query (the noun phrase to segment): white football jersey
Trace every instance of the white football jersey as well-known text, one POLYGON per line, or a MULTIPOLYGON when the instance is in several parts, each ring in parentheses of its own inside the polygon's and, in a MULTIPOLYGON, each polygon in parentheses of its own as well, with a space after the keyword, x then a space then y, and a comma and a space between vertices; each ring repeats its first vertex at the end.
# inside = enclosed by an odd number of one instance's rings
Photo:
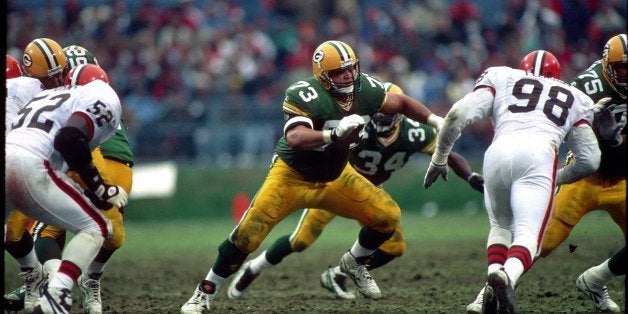
POLYGON ((506 134, 518 133, 516 135, 539 136, 545 138, 558 148, 572 127, 578 123, 585 121, 591 124, 593 120, 593 101, 586 94, 562 81, 555 79, 530 75, 522 70, 505 67, 490 67, 476 81, 476 89, 483 87, 489 87, 494 95, 492 110, 492 117, 495 129, 494 140, 506 134))
POLYGON ((22 76, 6 80, 6 85, 7 91, 5 109, 6 114, 5 117, 5 135, 9 133, 11 124, 13 120, 18 114, 19 110, 25 107, 32 97, 43 90, 43 86, 39 80, 31 77, 22 76))
POLYGON ((12 122, 11 131, 6 138, 6 143, 19 146, 50 162, 53 169, 62 169, 63 159, 53 146, 55 136, 59 130, 66 125, 67 121, 72 114, 79 114, 85 118, 88 123, 91 134, 88 135, 90 150, 95 148, 114 134, 120 122, 121 116, 121 106, 119 98, 115 91, 105 82, 97 80, 83 86, 69 87, 62 87, 50 90, 45 90, 35 95, 30 102, 19 114, 17 118, 12 122))

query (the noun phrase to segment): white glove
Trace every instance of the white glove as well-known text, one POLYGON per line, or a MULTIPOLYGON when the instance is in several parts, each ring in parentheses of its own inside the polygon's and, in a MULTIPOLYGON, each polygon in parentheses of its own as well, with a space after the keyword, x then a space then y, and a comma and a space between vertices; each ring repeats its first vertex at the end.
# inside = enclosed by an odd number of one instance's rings
POLYGON ((351 132, 357 128, 365 125, 365 120, 361 116, 356 114, 352 114, 341 119, 337 127, 331 130, 330 137, 331 141, 336 141, 344 138, 348 136, 351 132))
POLYGON ((126 191, 122 187, 114 185, 102 184, 93 192, 99 199, 119 208, 123 207, 127 204, 128 200, 128 195, 126 191))
POLYGON ((597 101, 594 106, 594 112, 597 113, 601 111, 605 106, 612 98, 610 97, 605 97, 597 101))
POLYGON ((430 187, 432 183, 436 181, 440 175, 446 182, 448 179, 448 165, 446 164, 442 165, 438 165, 436 164, 432 161, 430 161, 430 164, 427 170, 424 180, 424 186, 426 189, 430 187))

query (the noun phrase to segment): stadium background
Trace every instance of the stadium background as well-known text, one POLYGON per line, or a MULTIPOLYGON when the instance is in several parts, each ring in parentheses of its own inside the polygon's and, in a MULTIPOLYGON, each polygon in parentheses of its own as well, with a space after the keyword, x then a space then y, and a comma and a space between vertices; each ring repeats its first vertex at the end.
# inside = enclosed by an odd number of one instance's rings
MULTIPOLYGON (((526 52, 540 48, 552 51, 560 60, 566 82, 600 56, 604 42, 614 34, 626 31, 626 6, 624 1, 543 0, 539 1, 450 0, 390 1, 363 0, 245 1, 144 0, 140 1, 33 0, 7 2, 7 53, 19 59, 26 44, 35 37, 51 37, 63 46, 78 44, 93 52, 110 75, 113 86, 121 97, 130 140, 136 156, 138 178, 128 211, 128 219, 183 216, 228 216, 234 196, 241 192, 251 197, 263 179, 282 128, 281 104, 285 88, 293 81, 311 75, 311 52, 321 41, 338 38, 350 44, 358 54, 362 70, 383 80, 396 82, 410 95, 420 100, 436 113, 444 115, 452 104, 473 87, 474 81, 484 68, 494 65, 516 66, 526 52), (169 171, 164 175, 150 165, 166 165, 169 171), (166 192, 154 192, 166 185, 170 187, 166 192), (154 215, 155 209, 164 215, 154 215)), ((427 164, 426 157, 415 157, 402 174, 398 174, 385 186, 404 208, 424 210, 468 208, 468 212, 482 211, 481 198, 455 178, 450 185, 440 184, 428 193, 420 193, 422 174, 427 164)), ((492 137, 490 121, 468 127, 455 148, 480 171, 482 153, 492 137)))
MULTIPOLYGON (((516 66, 525 52, 542 48, 552 51, 560 59, 566 82, 600 56, 604 42, 615 33, 626 32, 626 0, 506 0, 502 1, 428 0, 405 1, 349 0, 172 1, 158 0, 7 0, 7 53, 19 59, 23 48, 35 37, 51 37, 64 46, 78 43, 96 54, 122 99, 129 134, 136 155, 135 184, 125 215, 127 243, 112 259, 103 280, 103 304, 107 313, 176 313, 216 255, 217 246, 233 228, 232 207, 242 208, 262 182, 283 123, 280 108, 284 90, 290 82, 311 74, 310 54, 320 42, 333 38, 348 42, 357 51, 363 71, 393 82, 443 116, 454 101, 470 90, 483 68, 493 65, 516 66)), ((377 302, 341 302, 319 287, 318 271, 337 262, 338 255, 354 241, 358 226, 352 221, 337 218, 328 226, 316 245, 260 277, 245 299, 233 303, 222 290, 212 305, 216 313, 320 312, 461 313, 485 279, 484 251, 488 224, 480 195, 451 173, 449 183, 439 182, 425 192, 421 185, 428 158, 416 157, 384 186, 404 209, 403 225, 407 240, 407 254, 374 274, 387 296, 377 302)), ((621 231, 604 212, 588 214, 550 259, 540 261, 525 277, 517 292, 520 309, 527 313, 590 313, 593 305, 576 290, 573 284, 578 273, 610 256, 622 243, 621 231)), ((454 148, 468 158, 475 169, 480 169, 482 153, 492 136, 489 122, 469 127, 454 148)), ((11 290, 21 284, 16 262, 6 253, 4 290, 11 290)), ((292 215, 273 230, 260 249, 267 247, 274 239, 291 231, 299 217, 292 215)), ((608 285, 612 298, 625 307, 625 282, 617 279, 608 285)), ((73 313, 81 313, 79 294, 75 289, 73 313)))

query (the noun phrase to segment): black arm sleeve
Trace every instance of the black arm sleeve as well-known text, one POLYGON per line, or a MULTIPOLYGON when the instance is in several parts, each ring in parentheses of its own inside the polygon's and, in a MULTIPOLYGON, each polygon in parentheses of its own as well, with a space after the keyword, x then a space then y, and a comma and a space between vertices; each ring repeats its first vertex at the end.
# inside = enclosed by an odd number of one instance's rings
POLYGON ((81 130, 75 127, 67 126, 60 129, 54 140, 54 148, 61 154, 71 170, 73 170, 77 172, 85 183, 91 190, 95 190, 99 185, 103 183, 103 180, 98 171, 91 162, 92 160, 87 138, 81 130))

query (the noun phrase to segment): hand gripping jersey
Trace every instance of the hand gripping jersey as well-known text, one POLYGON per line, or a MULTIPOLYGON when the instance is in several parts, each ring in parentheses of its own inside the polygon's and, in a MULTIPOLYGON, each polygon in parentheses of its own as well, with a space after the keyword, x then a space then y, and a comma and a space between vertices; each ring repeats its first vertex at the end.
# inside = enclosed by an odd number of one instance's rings
POLYGON ((5 119, 5 135, 9 133, 11 124, 20 111, 31 99, 35 95, 43 90, 43 86, 39 80, 34 78, 23 76, 22 76, 6 80, 7 95, 6 98, 5 110, 6 114, 5 119))
POLYGON ((531 137, 544 139, 551 143, 557 151, 568 132, 578 123, 587 122, 591 125, 593 118, 593 103, 591 99, 579 90, 559 80, 531 75, 521 70, 504 67, 493 67, 486 70, 476 82, 476 88, 487 87, 493 91, 494 97, 492 108, 492 118, 495 129, 494 141, 507 134, 518 135, 529 138, 531 137))
POLYGON ((371 123, 367 124, 366 129, 367 136, 352 152, 348 160, 354 168, 375 185, 379 185, 388 180, 394 171, 401 169, 413 154, 417 152, 431 154, 434 150, 435 142, 437 135, 436 131, 433 127, 409 119, 404 116, 400 122, 399 127, 389 137, 385 138, 377 137, 375 129, 371 123))
POLYGON ((90 149, 93 149, 112 136, 120 123, 121 108, 120 101, 116 93, 107 83, 97 80, 83 86, 69 87, 62 87, 51 90, 45 90, 35 95, 25 107, 19 111, 17 119, 13 121, 10 132, 6 138, 6 143, 22 147, 45 160, 49 161, 53 169, 62 169, 63 159, 59 153, 55 150, 53 145, 56 134, 66 123, 69 117, 74 113, 80 114, 87 120, 91 132, 88 136, 90 149))
MULTIPOLYGON (((614 107, 613 112, 617 120, 620 118, 622 113, 626 111, 628 101, 612 88, 602 74, 602 63, 599 59, 571 82, 571 85, 586 93, 595 103, 605 97, 611 97, 611 101, 605 105, 614 107)), ((626 178, 625 150, 612 149, 606 141, 598 140, 599 146, 602 153, 602 157, 598 171, 599 174, 605 178, 626 178)), ((594 123, 594 130, 599 139, 598 129, 594 123)), ((626 126, 621 133, 626 134, 626 126)))
POLYGON ((385 97, 384 84, 362 72, 361 78, 361 88, 350 107, 344 109, 320 84, 315 78, 311 77, 293 84, 286 90, 283 106, 283 110, 288 120, 284 132, 276 147, 276 152, 281 159, 297 171, 307 180, 313 182, 327 182, 336 179, 340 174, 347 163, 349 154, 353 145, 349 145, 345 142, 339 141, 311 150, 296 150, 289 146, 285 137, 285 133, 289 128, 299 124, 310 124, 304 120, 310 119, 313 124, 313 129, 318 130, 334 129, 343 117, 353 114, 357 114, 364 117, 367 123, 371 117, 382 105, 385 97), (291 119, 295 117, 303 117, 303 119, 291 119))

